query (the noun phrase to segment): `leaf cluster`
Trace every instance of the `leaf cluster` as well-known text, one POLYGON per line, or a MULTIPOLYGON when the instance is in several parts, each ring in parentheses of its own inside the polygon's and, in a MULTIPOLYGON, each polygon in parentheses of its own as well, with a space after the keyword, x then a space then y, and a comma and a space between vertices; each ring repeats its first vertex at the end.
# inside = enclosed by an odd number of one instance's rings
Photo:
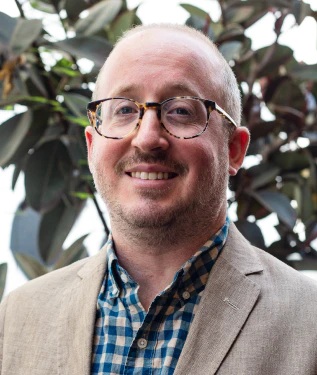
MULTIPOLYGON (((28 278, 34 278, 52 270, 69 264, 89 254, 83 243, 86 234, 65 250, 64 242, 74 225, 88 198, 92 198, 107 233, 108 229, 95 196, 95 191, 87 164, 86 149, 83 130, 88 124, 86 113, 86 104, 91 99, 93 83, 98 72, 116 41, 126 29, 140 22, 136 14, 137 9, 129 10, 123 0, 86 1, 82 0, 28 1, 21 4, 17 1, 21 17, 13 18, 0 12, 0 103, 1 111, 11 115, 0 125, 0 166, 4 168, 13 164, 15 168, 12 184, 13 190, 20 174, 24 176, 25 198, 18 210, 12 227, 11 248, 17 262, 28 278), (50 24, 42 20, 53 20, 56 34, 51 32, 50 24), (33 19, 39 13, 43 19, 33 19), (29 244, 35 248, 32 252, 29 244)), ((6 272, 3 265, 0 276, 6 272)))

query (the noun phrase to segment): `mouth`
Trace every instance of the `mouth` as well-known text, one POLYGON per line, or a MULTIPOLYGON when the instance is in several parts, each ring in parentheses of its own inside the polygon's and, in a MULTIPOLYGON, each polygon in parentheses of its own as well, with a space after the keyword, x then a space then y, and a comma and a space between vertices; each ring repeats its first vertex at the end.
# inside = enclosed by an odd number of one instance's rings
POLYGON ((144 180, 168 180, 176 177, 177 175, 176 173, 170 172, 153 172, 139 171, 135 171, 133 172, 129 172, 127 173, 130 177, 139 179, 144 180))

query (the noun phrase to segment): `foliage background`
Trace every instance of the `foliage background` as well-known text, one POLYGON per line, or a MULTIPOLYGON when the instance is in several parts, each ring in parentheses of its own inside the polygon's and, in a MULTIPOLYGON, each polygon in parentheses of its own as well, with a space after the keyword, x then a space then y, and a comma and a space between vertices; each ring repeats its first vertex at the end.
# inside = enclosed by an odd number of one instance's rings
MULTIPOLYGON (((87 165, 83 129, 88 124, 85 109, 90 97, 96 75, 117 38, 128 28, 141 22, 137 14, 138 6, 131 9, 124 0, 31 0, 23 1, 15 0, 20 12, 20 17, 14 18, 0 12, 0 106, 2 110, 15 110, 17 114, 0 125, 0 165, 3 169, 12 164, 15 169, 12 181, 13 190, 20 174, 24 174, 25 198, 19 207, 12 228, 11 250, 19 266, 29 279, 66 265, 88 255, 84 242, 86 233, 65 249, 65 241, 88 200, 92 200, 107 235, 108 231, 103 212, 99 205, 87 165), (21 246, 21 238, 31 226, 36 236, 35 246, 21 246), (52 18, 59 27, 61 37, 51 33, 44 20, 52 18), (42 12, 43 19, 33 19, 29 8, 42 12), (87 70, 83 59, 88 59, 92 68, 87 70)), ((243 124, 250 129, 252 142, 248 154, 249 161, 230 182, 229 210, 236 213, 238 227, 251 242, 298 269, 317 270, 317 256, 313 241, 317 238, 317 129, 315 99, 317 95, 317 65, 308 65, 296 61, 292 49, 279 43, 285 20, 291 14, 298 25, 308 16, 317 21, 317 14, 309 5, 297 0, 268 0, 259 2, 254 0, 218 0, 221 16, 217 21, 199 7, 183 3, 182 7, 189 13, 186 23, 201 30, 217 43, 237 75, 243 100, 243 124), (269 12, 275 17, 275 41, 267 47, 254 50, 245 31, 269 12), (266 247, 258 221, 274 212, 279 220, 276 229, 280 238, 266 247)), ((5 285, 7 264, 0 264, 0 295, 5 285)))

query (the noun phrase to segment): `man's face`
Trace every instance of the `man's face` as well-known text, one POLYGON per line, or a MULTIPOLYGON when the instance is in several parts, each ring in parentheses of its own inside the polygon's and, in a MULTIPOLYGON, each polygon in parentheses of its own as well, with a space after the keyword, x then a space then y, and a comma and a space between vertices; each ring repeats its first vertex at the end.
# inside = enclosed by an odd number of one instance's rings
MULTIPOLYGON (((204 134, 196 138, 183 140, 172 137, 160 126, 155 110, 149 109, 145 113, 139 129, 127 138, 120 140, 106 139, 100 136, 91 128, 86 129, 89 163, 97 189, 106 203, 109 210, 113 226, 124 223, 132 228, 165 228, 175 225, 193 228, 207 222, 217 221, 222 224, 226 210, 226 191, 229 165, 228 145, 221 118, 216 112, 211 114, 208 128, 204 134)), ((97 99, 121 96, 144 102, 152 101, 159 102, 174 96, 190 95, 214 100, 221 106, 223 104, 217 94, 217 70, 218 62, 209 62, 205 44, 186 34, 167 30, 152 30, 133 35, 120 43, 107 62, 98 86, 97 99)))

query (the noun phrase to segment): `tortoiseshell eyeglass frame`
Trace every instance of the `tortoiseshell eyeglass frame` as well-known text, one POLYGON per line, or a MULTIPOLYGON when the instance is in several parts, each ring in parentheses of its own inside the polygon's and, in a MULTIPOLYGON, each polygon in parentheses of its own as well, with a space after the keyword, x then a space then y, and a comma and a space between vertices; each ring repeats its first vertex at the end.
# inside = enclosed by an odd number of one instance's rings
POLYGON ((87 113, 90 123, 95 129, 97 133, 101 136, 105 138, 112 139, 123 139, 127 137, 133 133, 141 124, 142 119, 144 114, 147 109, 156 109, 157 116, 163 129, 170 135, 178 139, 190 139, 195 138, 199 136, 204 133, 207 128, 209 121, 210 115, 214 110, 218 113, 224 118, 231 124, 235 127, 237 127, 237 125, 230 115, 225 111, 214 101, 193 96, 176 96, 165 100, 160 103, 156 102, 150 102, 140 103, 132 99, 127 98, 123 97, 114 97, 102 99, 95 101, 89 102, 87 106, 87 113), (164 125, 161 121, 160 110, 162 105, 174 99, 192 99, 197 100, 203 103, 206 109, 207 113, 207 120, 205 125, 203 129, 199 133, 192 136, 187 137, 183 137, 177 136, 170 132, 164 125), (138 121, 133 129, 128 133, 124 136, 120 137, 115 137, 107 136, 101 133, 96 125, 96 112, 98 105, 104 102, 113 99, 122 99, 130 101, 136 104, 140 111, 139 117, 138 121))

